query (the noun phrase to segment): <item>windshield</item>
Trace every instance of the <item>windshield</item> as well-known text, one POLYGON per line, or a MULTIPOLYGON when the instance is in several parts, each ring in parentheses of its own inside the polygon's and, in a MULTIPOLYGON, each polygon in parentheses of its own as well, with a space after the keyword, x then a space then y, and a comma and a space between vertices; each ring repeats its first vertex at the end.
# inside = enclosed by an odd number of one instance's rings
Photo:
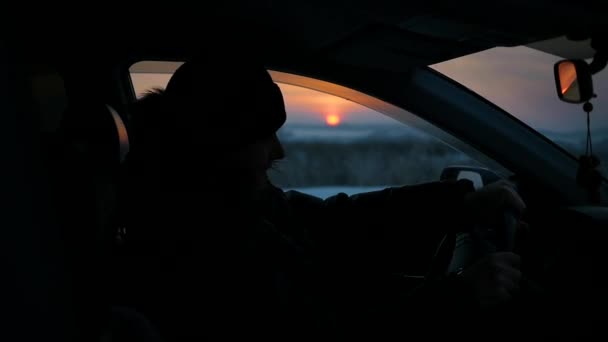
MULTIPOLYGON (((496 48, 430 66, 434 69, 453 79, 497 105, 564 148, 575 156, 585 153, 586 125, 586 117, 581 104, 571 104, 560 101, 557 96, 553 72, 554 63, 564 58, 521 46, 509 48, 496 48)), ((594 110, 591 115, 591 122, 593 145, 593 152, 604 161, 608 161, 608 70, 604 70, 593 76, 594 90, 598 97, 591 100, 594 106, 594 110)))

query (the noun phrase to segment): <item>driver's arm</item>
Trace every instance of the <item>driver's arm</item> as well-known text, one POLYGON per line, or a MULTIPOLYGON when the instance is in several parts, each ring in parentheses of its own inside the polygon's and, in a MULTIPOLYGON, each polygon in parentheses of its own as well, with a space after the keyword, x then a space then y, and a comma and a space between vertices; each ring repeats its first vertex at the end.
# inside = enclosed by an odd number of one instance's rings
POLYGON ((420 275, 425 274, 441 237, 448 231, 460 230, 467 225, 468 218, 464 208, 464 196, 475 190, 470 181, 440 182, 392 188, 350 196, 340 194, 323 201, 302 194, 288 193, 293 208, 299 212, 298 219, 304 220, 314 243, 318 246, 323 256, 323 264, 327 269, 327 284, 334 284, 339 304, 340 318, 349 323, 346 331, 358 335, 380 336, 379 332, 387 332, 389 336, 425 309, 438 310, 446 314, 445 308, 464 308, 471 305, 471 298, 462 292, 458 283, 449 278, 439 282, 425 282, 424 286, 414 289, 396 288, 390 277, 392 273, 403 272, 420 275))
POLYGON ((324 201, 318 217, 313 220, 318 224, 310 224, 311 233, 315 241, 328 252, 342 257, 355 258, 368 264, 386 264, 386 262, 398 262, 399 266, 407 268, 406 262, 411 260, 418 266, 422 257, 429 256, 429 261, 439 239, 448 231, 458 231, 467 225, 468 218, 462 202, 466 193, 474 191, 473 185, 468 179, 455 182, 438 182, 409 186, 389 188, 383 190, 350 196, 339 194, 324 201))

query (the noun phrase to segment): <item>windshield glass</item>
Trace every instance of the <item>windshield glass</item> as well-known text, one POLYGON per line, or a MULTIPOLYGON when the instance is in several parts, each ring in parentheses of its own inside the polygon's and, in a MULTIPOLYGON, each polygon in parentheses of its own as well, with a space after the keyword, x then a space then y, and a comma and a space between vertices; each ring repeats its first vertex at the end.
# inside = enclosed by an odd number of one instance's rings
MULTIPOLYGON (((564 58, 521 46, 509 48, 496 48, 430 66, 434 69, 451 78, 492 102, 564 148, 575 156, 585 152, 586 127, 586 117, 581 104, 571 104, 560 101, 556 93, 553 72, 554 63, 564 58)), ((591 123, 594 154, 598 155, 604 162, 608 161, 608 68, 593 76, 594 90, 598 97, 591 100, 594 110, 591 115, 591 123)))

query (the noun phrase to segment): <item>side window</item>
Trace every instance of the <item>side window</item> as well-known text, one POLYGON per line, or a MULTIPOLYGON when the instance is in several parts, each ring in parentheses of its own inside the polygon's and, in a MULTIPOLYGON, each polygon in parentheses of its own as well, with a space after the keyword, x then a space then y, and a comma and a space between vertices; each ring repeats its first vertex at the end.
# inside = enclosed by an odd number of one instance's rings
MULTIPOLYGON (((287 112, 287 123, 279 130, 278 135, 286 153, 285 159, 277 162, 269 174, 271 181, 276 185, 286 190, 296 190, 325 198, 340 192, 351 194, 382 189, 386 187, 435 181, 439 180, 444 167, 452 165, 480 166, 479 164, 464 154, 430 135, 376 111, 337 96, 277 81, 283 94, 287 112)), ((133 65, 131 72, 135 94, 140 96, 152 88, 164 88, 172 74, 181 63, 165 62, 141 62, 133 65)))
POLYGON ((129 70, 134 92, 136 97, 139 98, 145 94, 148 91, 155 88, 159 88, 164 89, 172 75, 183 62, 151 61, 141 61, 132 65, 129 70))
POLYGON ((277 185, 285 189, 293 189, 325 198, 340 192, 351 194, 382 189, 386 187, 434 181, 439 180, 444 167, 455 164, 479 165, 463 153, 424 133, 385 115, 350 101, 328 94, 292 85, 279 84, 284 96, 288 114, 286 124, 277 132, 286 152, 286 159, 279 162, 271 173, 271 180, 277 185))

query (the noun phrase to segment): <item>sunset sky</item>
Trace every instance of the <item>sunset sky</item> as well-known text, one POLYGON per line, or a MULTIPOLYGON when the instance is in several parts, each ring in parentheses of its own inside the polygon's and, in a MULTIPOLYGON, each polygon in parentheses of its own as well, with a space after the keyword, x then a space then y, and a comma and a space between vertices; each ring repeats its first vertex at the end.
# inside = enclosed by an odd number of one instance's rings
MULTIPOLYGON (((553 72, 554 63, 562 58, 524 47, 514 48, 496 48, 436 65, 433 68, 456 80, 536 129, 564 132, 578 131, 586 129, 585 115, 582 109, 582 105, 571 104, 560 101, 557 96, 553 72)), ((599 97, 592 100, 595 108, 592 114, 592 126, 597 130, 608 128, 608 69, 593 76, 595 94, 599 97)))
MULTIPOLYGON (((431 66, 436 70, 450 77, 493 102, 536 129, 563 132, 581 131, 585 129, 585 118, 581 105, 575 105, 562 102, 557 98, 553 73, 553 65, 561 58, 524 47, 497 48, 431 66)), ((399 123, 387 117, 347 100, 330 95, 291 85, 279 84, 284 96, 288 113, 288 123, 311 124, 329 124, 336 126, 347 124, 384 123, 399 123)), ((595 92, 600 96, 593 100, 595 108, 592 118, 593 127, 597 130, 608 128, 608 71, 604 71, 594 76, 595 92)), ((133 80, 136 92, 155 87, 164 87, 169 79, 170 74, 133 74, 133 80)))

